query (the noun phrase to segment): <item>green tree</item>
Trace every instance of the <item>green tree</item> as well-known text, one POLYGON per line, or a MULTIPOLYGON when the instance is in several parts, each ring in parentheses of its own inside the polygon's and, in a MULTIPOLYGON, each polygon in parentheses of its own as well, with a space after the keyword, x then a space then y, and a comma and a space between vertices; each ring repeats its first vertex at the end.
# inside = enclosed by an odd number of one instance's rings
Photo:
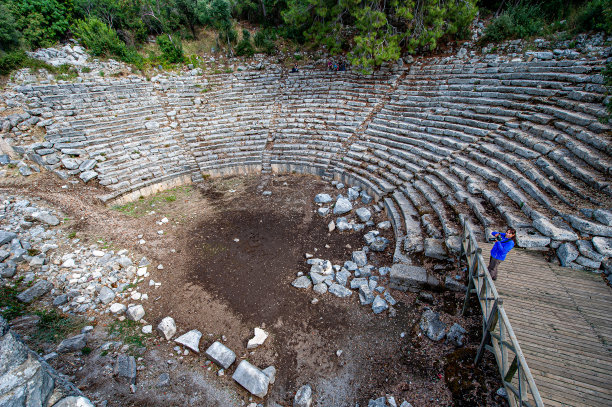
POLYGON ((398 59, 403 48, 412 54, 419 49, 432 50, 436 48, 438 40, 444 36, 465 37, 469 32, 469 26, 477 11, 476 0, 391 0, 387 1, 373 0, 366 1, 350 0, 289 0, 287 8, 282 14, 284 20, 287 25, 298 27, 304 31, 306 39, 316 44, 323 45, 333 54, 345 49, 350 49, 349 58, 353 64, 360 66, 363 71, 369 71, 387 61, 394 61, 398 59))
POLYGON ((21 33, 27 45, 31 48, 43 47, 52 45, 67 34, 72 16, 72 5, 71 1, 49 0, 21 0, 10 3, 12 12, 16 19, 16 27, 21 33))
POLYGON ((106 24, 95 17, 91 17, 86 20, 78 20, 73 28, 73 33, 89 51, 93 56, 107 56, 114 55, 123 58, 127 52, 126 45, 119 38, 115 30, 114 30, 106 24))
POLYGON ((157 37, 157 43, 162 53, 162 57, 169 63, 179 63, 184 61, 184 55, 182 45, 178 36, 173 36, 166 34, 157 37))
POLYGON ((0 50, 5 52, 16 48, 19 44, 19 39, 21 35, 17 29, 16 21, 10 9, 5 5, 0 3, 0 50))

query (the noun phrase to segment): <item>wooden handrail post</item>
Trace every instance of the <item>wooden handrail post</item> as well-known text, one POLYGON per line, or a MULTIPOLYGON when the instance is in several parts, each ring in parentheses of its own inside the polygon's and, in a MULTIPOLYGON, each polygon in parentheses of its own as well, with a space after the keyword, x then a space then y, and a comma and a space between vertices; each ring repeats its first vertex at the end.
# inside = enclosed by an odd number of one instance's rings
POLYGON ((498 320, 498 303, 502 303, 501 299, 496 299, 491 310, 487 319, 485 329, 481 343, 478 350, 474 361, 474 365, 477 366, 482 358, 484 352, 485 346, 491 338, 490 332, 495 326, 498 320))

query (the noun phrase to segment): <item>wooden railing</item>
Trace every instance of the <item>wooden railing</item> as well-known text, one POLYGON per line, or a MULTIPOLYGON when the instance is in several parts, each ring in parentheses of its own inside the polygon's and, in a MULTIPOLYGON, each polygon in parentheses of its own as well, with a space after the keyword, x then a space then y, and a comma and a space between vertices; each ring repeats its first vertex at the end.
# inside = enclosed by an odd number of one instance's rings
POLYGON ((503 301, 499 296, 485 263, 471 227, 462 216, 463 229, 460 260, 465 256, 469 275, 468 280, 468 287, 463 307, 462 314, 466 312, 470 294, 476 293, 483 316, 483 337, 474 362, 476 366, 480 361, 485 349, 490 350, 495 356, 504 386, 507 392, 510 405, 514 407, 543 407, 544 405, 520 347, 503 307, 503 301))

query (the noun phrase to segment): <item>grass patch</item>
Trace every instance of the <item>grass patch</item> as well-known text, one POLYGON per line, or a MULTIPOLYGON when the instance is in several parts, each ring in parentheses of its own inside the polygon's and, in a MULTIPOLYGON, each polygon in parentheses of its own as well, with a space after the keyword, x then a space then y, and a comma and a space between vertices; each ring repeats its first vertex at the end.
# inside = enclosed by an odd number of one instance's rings
POLYGON ((137 348, 145 347, 146 341, 150 335, 143 334, 141 331, 142 326, 137 322, 127 319, 120 321, 115 321, 110 324, 108 328, 109 335, 116 338, 130 347, 130 353, 134 354, 137 348))
POLYGON ((71 334, 83 328, 88 323, 85 319, 60 313, 56 310, 39 310, 34 313, 40 317, 36 331, 31 338, 38 342, 48 342, 55 343, 59 342, 67 337, 71 334))
POLYGON ((224 246, 219 244, 215 244, 203 243, 201 247, 202 253, 206 256, 214 256, 219 254, 227 250, 227 247, 224 246))
POLYGON ((67 236, 68 238, 72 239, 76 237, 77 233, 74 231, 70 232, 67 236))
POLYGON ((129 216, 137 218, 147 215, 151 210, 162 211, 167 205, 171 205, 173 202, 186 200, 191 194, 193 190, 192 186, 188 185, 173 188, 145 198, 141 196, 137 201, 131 202, 124 205, 116 205, 112 207, 112 209, 123 213, 129 216))
POLYGON ((0 287, 0 315, 8 321, 25 314, 27 310, 27 305, 20 302, 16 297, 22 291, 20 288, 23 276, 15 281, 4 286, 0 287))

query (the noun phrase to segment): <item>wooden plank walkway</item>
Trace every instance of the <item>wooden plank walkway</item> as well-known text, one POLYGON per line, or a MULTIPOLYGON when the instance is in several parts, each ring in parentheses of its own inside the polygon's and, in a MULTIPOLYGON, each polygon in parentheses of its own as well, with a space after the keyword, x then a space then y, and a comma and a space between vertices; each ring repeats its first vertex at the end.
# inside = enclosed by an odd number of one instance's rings
MULTIPOLYGON (((500 271, 495 285, 534 379, 545 406, 612 406, 612 291, 598 274, 565 268, 548 263, 540 253, 515 248, 499 267, 500 271)), ((488 264, 491 244, 479 242, 484 260, 488 264)))

